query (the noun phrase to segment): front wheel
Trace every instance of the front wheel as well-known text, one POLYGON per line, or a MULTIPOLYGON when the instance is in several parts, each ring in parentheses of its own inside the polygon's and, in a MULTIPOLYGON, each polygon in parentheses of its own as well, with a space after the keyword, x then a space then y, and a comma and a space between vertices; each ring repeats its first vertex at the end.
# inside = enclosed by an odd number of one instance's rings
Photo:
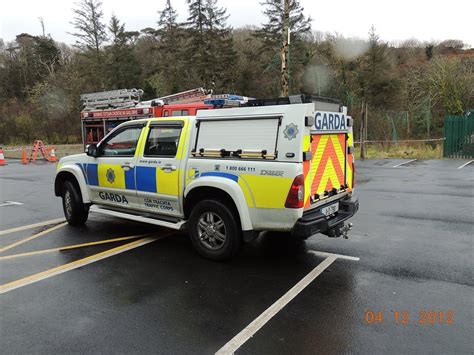
POLYGON ((215 200, 205 200, 199 202, 192 211, 189 221, 190 236, 194 247, 201 256, 214 260, 220 261, 229 259, 237 253, 241 247, 242 239, 241 229, 232 210, 222 202, 215 200))
POLYGON ((63 191, 62 198, 64 214, 67 221, 69 225, 74 226, 83 225, 87 221, 89 210, 88 206, 83 204, 82 196, 74 184, 70 181, 65 181, 63 187, 63 191))

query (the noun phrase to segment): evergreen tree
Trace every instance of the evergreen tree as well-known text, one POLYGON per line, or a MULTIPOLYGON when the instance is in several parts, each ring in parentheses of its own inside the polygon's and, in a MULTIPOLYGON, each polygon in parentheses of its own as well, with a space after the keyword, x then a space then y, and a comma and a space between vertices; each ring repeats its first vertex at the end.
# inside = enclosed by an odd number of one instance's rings
POLYGON ((367 51, 359 60, 359 66, 356 72, 359 88, 359 97, 370 105, 378 107, 383 106, 389 107, 394 101, 396 97, 395 93, 399 88, 399 81, 394 78, 393 71, 393 64, 390 59, 387 44, 380 41, 379 37, 376 33, 374 26, 372 26, 369 32, 369 47, 367 51))
POLYGON ((89 87, 88 91, 106 90, 105 66, 104 57, 102 49, 107 39, 106 30, 106 26, 103 20, 103 13, 101 8, 102 4, 99 0, 81 0, 77 5, 78 7, 72 10, 75 16, 72 23, 77 31, 71 34, 77 38, 75 45, 85 57, 81 58, 80 69, 84 74, 83 79, 88 83, 89 87))
POLYGON ((112 44, 107 47, 105 52, 106 58, 107 87, 111 89, 131 88, 139 85, 140 67, 132 47, 129 43, 134 33, 125 31, 125 24, 121 24, 118 18, 114 14, 111 18, 108 28, 111 35, 112 44))
POLYGON ((189 7, 189 11, 190 15, 186 24, 189 35, 189 39, 187 52, 188 64, 192 67, 195 74, 195 84, 218 90, 228 90, 232 88, 232 84, 234 77, 233 65, 236 59, 236 54, 233 46, 232 33, 232 29, 226 25, 227 18, 226 9, 218 7, 217 0, 187 0, 189 7))
POLYGON ((160 96, 169 94, 184 90, 183 85, 183 59, 182 51, 184 38, 182 29, 176 20, 177 14, 175 10, 172 6, 171 1, 167 0, 164 9, 159 12, 158 28, 155 32, 158 38, 157 53, 157 60, 158 76, 155 75, 155 85, 158 84, 156 94, 160 96))
MULTIPOLYGON (((264 13, 268 18, 268 22, 262 26, 262 28, 256 31, 256 36, 260 38, 263 42, 265 49, 275 50, 280 48, 282 41, 284 22, 284 5, 281 0, 265 0, 262 5, 266 6, 264 13)), ((311 30, 311 18, 304 15, 304 8, 300 5, 298 0, 289 0, 289 27, 291 34, 291 42, 301 40, 303 36, 309 34, 311 30)))

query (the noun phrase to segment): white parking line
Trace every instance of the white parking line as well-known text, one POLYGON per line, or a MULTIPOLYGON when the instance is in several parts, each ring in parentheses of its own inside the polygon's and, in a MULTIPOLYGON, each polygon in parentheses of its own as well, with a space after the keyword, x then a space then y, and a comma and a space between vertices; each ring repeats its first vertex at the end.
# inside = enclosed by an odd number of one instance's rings
POLYGON ((360 261, 360 258, 358 257, 351 256, 339 254, 335 254, 326 252, 311 250, 310 250, 307 252, 315 255, 318 256, 326 257, 331 256, 335 256, 339 259, 343 259, 353 261, 360 261))
POLYGON ((268 308, 264 312, 221 348, 216 353, 216 355, 233 354, 237 350, 281 310, 313 281, 338 258, 343 258, 349 260, 359 260, 359 258, 348 256, 315 251, 314 254, 328 256, 324 260, 279 299, 268 308))
POLYGON ((24 204, 19 202, 13 201, 9 201, 5 200, 3 204, 0 204, 0 207, 15 205, 22 205, 24 204))
POLYGON ((405 162, 403 162, 394 166, 393 167, 393 168, 401 166, 412 162, 417 161, 417 159, 413 159, 405 162))
POLYGON ((59 218, 57 219, 51 220, 37 223, 24 226, 22 226, 6 230, 0 231, 0 235, 3 235, 12 233, 25 230, 32 229, 34 228, 52 224, 56 224, 62 222, 66 221, 65 220, 64 218, 59 218))
POLYGON ((473 162, 474 162, 474 160, 471 160, 462 165, 457 168, 457 169, 461 169, 470 164, 473 162))

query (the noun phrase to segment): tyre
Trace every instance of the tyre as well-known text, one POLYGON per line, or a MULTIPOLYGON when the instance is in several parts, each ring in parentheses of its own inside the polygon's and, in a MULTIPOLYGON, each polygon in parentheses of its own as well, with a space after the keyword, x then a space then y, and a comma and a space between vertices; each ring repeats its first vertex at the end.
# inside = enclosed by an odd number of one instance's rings
POLYGON ((242 232, 234 211, 225 204, 220 201, 214 200, 203 200, 196 204, 190 215, 189 223, 189 227, 192 244, 199 254, 204 257, 209 259, 221 261, 229 259, 239 251, 242 243, 242 232))
POLYGON ((67 221, 69 225, 74 226, 83 225, 87 220, 89 211, 89 207, 83 204, 83 202, 81 194, 77 187, 70 181, 65 181, 63 185, 63 190, 62 198, 64 214, 67 221))

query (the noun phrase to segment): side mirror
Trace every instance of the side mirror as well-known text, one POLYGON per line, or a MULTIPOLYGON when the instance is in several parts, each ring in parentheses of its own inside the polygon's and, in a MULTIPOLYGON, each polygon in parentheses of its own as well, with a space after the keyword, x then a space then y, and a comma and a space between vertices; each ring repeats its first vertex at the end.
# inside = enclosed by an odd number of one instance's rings
POLYGON ((86 147, 86 154, 89 156, 96 158, 98 155, 98 149, 96 144, 91 144, 86 147))

